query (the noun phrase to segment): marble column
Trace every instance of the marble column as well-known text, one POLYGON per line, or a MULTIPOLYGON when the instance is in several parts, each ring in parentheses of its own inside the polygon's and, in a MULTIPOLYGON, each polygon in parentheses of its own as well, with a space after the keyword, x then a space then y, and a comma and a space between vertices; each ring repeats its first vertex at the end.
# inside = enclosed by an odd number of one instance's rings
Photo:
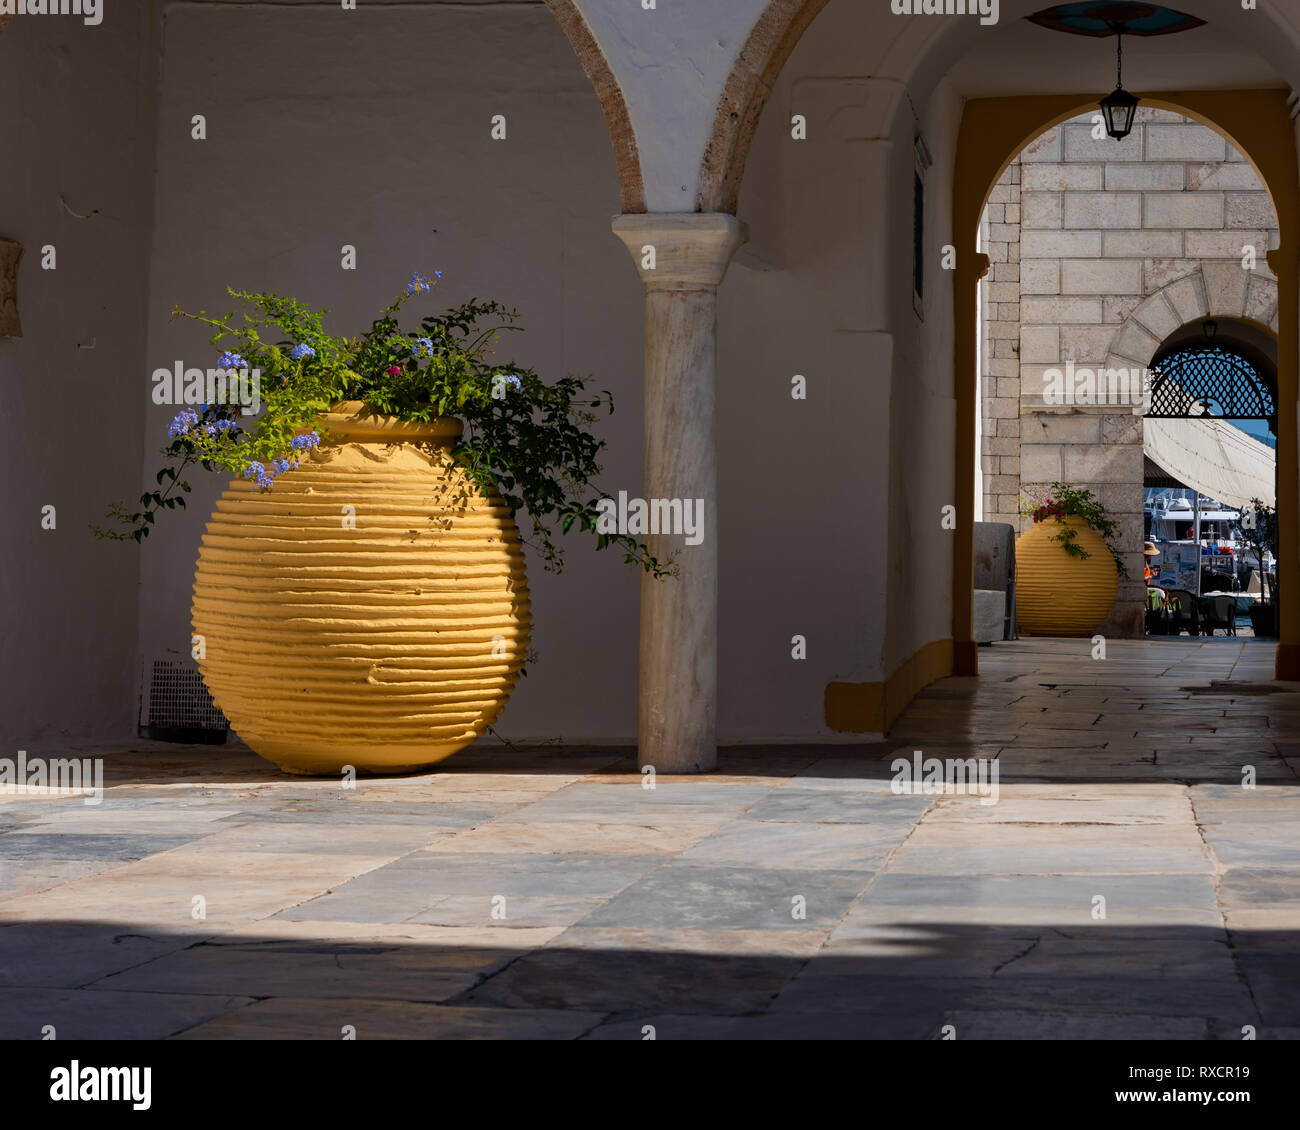
POLYGON ((717 627, 716 356, 716 292, 733 253, 746 239, 745 228, 733 215, 698 214, 628 214, 614 217, 613 231, 629 248, 645 288, 645 427, 642 498, 703 500, 699 544, 685 545, 683 536, 649 535, 646 540, 657 558, 676 553, 679 575, 661 580, 642 578, 640 609, 638 745, 641 765, 666 773, 706 772, 716 768, 717 627))

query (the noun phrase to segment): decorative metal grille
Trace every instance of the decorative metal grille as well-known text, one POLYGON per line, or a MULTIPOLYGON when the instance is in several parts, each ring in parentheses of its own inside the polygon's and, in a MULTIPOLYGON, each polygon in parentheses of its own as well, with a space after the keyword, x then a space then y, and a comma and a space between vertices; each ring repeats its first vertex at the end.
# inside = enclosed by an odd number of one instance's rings
POLYGON ((1273 419, 1276 414, 1274 397, 1265 379, 1244 356, 1224 346, 1208 344, 1179 349, 1153 364, 1150 389, 1150 408, 1145 415, 1152 418, 1184 418, 1206 416, 1224 419, 1273 419))
POLYGON ((225 742, 229 724, 223 713, 216 707, 196 667, 183 661, 155 660, 152 664, 143 711, 146 735, 154 739, 188 742, 225 742))

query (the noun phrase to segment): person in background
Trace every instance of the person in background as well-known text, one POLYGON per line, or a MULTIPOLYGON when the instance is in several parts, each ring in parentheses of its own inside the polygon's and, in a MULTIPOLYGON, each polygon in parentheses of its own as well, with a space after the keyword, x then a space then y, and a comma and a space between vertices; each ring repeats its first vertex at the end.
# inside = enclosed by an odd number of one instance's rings
POLYGON ((1154 559, 1160 556, 1160 552, 1150 540, 1144 543, 1144 576, 1147 584, 1150 588, 1152 583, 1159 574, 1159 569, 1154 567, 1154 559))

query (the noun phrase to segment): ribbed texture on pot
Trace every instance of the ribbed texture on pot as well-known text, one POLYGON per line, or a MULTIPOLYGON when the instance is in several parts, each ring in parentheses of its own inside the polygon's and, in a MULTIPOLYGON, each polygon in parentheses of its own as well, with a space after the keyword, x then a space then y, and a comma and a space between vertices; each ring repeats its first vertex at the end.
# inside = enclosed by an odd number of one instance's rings
POLYGON ((280 475, 269 492, 235 479, 221 497, 203 536, 195 577, 191 624, 205 652, 197 663, 215 702, 250 748, 290 772, 338 774, 346 764, 368 773, 410 772, 429 766, 472 743, 502 711, 526 656, 531 620, 524 556, 517 527, 501 499, 481 496, 448 454, 460 423, 440 420, 424 427, 359 417, 352 405, 325 418, 331 439, 295 469, 280 475), (401 443, 382 443, 385 433, 401 437, 401 443))
POLYGON ((1059 520, 1053 519, 1032 525, 1016 542, 1016 617, 1019 628, 1034 635, 1088 637, 1104 622, 1114 603, 1118 589, 1117 573, 1113 558, 1104 540, 1089 526, 1077 519, 1069 523, 1077 532, 1076 542, 1090 555, 1085 559, 1068 554, 1060 543, 1051 539, 1065 527, 1059 520))

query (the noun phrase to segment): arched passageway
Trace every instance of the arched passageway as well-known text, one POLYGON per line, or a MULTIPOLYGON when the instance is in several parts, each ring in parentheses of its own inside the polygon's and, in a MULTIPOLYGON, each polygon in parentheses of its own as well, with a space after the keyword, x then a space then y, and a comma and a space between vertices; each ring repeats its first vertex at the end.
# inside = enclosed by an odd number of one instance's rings
MULTIPOLYGON (((602 95, 624 183, 624 207, 642 217, 618 221, 634 252, 652 244, 672 248, 666 271, 647 279, 647 410, 682 441, 707 484, 716 477, 711 410, 692 420, 665 416, 665 389, 714 383, 713 301, 698 303, 687 324, 655 315, 655 306, 682 307, 692 294, 715 293, 731 254, 747 234, 725 222, 739 210, 748 155, 774 91, 783 91, 782 117, 808 118, 811 129, 880 154, 882 187, 911 181, 910 116, 916 133, 938 137, 930 179, 951 193, 951 210, 927 205, 926 261, 933 266, 940 242, 958 248, 950 299, 928 299, 924 341, 896 297, 867 291, 872 307, 851 329, 885 334, 893 340, 892 383, 900 391, 914 354, 950 350, 951 430, 938 416, 907 439, 955 451, 950 495, 960 516, 950 540, 951 567, 942 580, 951 614, 941 637, 925 641, 907 630, 911 592, 891 566, 890 585, 901 585, 906 598, 878 605, 888 623, 879 650, 857 660, 866 678, 828 683, 825 720, 832 729, 882 731, 919 687, 940 675, 978 672, 971 626, 975 424, 975 294, 984 265, 973 252, 978 215, 1001 169, 1032 135, 1097 104, 1088 77, 1098 69, 1081 50, 1042 39, 1029 67, 1009 68, 1000 43, 1023 53, 1032 0, 1005 0, 997 26, 982 26, 978 19, 907 17, 826 0, 744 0, 726 10, 693 10, 690 34, 585 0, 549 0, 602 95), (832 72, 860 77, 792 80, 787 66, 810 33, 836 40, 817 39, 832 72), (648 70, 641 65, 648 42, 677 49, 672 66, 648 70), (706 40, 710 49, 692 54, 691 43, 706 40), (1071 74, 1086 79, 1063 90, 1071 74)), ((1300 54, 1292 50, 1294 32, 1263 11, 1246 21, 1230 0, 1187 0, 1180 9, 1233 32, 1240 57, 1255 52, 1262 73, 1284 76, 1274 89, 1189 90, 1132 79, 1145 105, 1171 108, 1220 129, 1247 154, 1269 188, 1282 228, 1281 244, 1268 259, 1278 279, 1281 496, 1288 545, 1296 541, 1296 214, 1295 143, 1284 82, 1300 83, 1300 54)), ((716 551, 686 563, 678 590, 663 604, 642 604, 641 743, 644 758, 664 767, 707 768, 713 763, 717 564, 716 551)), ((1187 56, 1146 53, 1147 73, 1192 85, 1200 74, 1187 56)), ((1300 676, 1300 620, 1290 617, 1285 624, 1276 668, 1281 675, 1300 676)), ((666 448, 656 440, 647 446, 646 480, 667 481, 666 448)), ((911 538, 919 526, 908 516, 897 516, 892 528, 911 538)), ((892 237, 889 220, 866 225, 886 242, 892 237)), ((891 481, 889 489, 902 499, 910 488, 891 481)), ((911 217, 890 213, 895 229, 911 217)))
MULTIPOLYGON (((1276 372, 1277 281, 1268 266, 1267 250, 1279 245, 1279 226, 1268 191, 1246 159, 1220 132, 1172 110, 1141 105, 1123 143, 1104 137, 1096 107, 1039 134, 1017 154, 998 179, 982 217, 980 248, 992 261, 981 287, 980 423, 978 493, 984 520, 1027 530, 1026 505, 1043 501, 1058 480, 1091 491, 1118 525, 1113 543, 1125 566, 1115 603, 1098 631, 1109 638, 1143 636, 1148 594, 1144 579, 1146 442, 1151 434, 1178 444, 1169 428, 1147 422, 1152 369, 1163 341, 1187 329, 1203 340, 1205 328, 1254 325, 1268 342, 1269 370, 1276 372)), ((1194 425, 1178 434, 1197 436, 1220 452, 1256 455, 1244 434, 1238 444, 1222 430, 1194 425)), ((1275 491, 1270 470, 1267 495, 1271 505, 1275 491)), ((1215 478, 1196 484, 1209 494, 1215 478)))
MULTIPOLYGON (((1281 589, 1285 591, 1296 570, 1297 518, 1300 514, 1300 467, 1297 463, 1297 378, 1300 278, 1295 251, 1300 230, 1300 190, 1297 186, 1295 145, 1287 94, 1279 90, 1144 93, 1143 105, 1170 110, 1196 120, 1225 136, 1250 162, 1270 196, 1278 226, 1279 244, 1266 258, 1277 280, 1276 326, 1278 404, 1291 407, 1278 413, 1278 494, 1281 589)), ((954 198, 954 231, 973 233, 964 245, 973 247, 975 230, 992 188, 1008 163, 1041 131, 1095 109, 1095 101, 1082 96, 1062 96, 978 100, 966 106, 958 148, 954 198)), ((968 430, 961 421, 962 390, 976 390, 975 322, 976 286, 989 265, 985 256, 965 264, 959 261, 954 273, 957 356, 955 365, 959 406, 958 445, 965 444, 968 430)), ((1278 678, 1300 678, 1300 608, 1287 608, 1281 615, 1276 671, 1278 678)), ((954 640, 966 619, 959 593, 954 585, 954 640)), ((970 462, 959 457, 958 466, 974 464, 974 411, 970 417, 970 462)), ((1155 342, 1149 351, 1131 359, 1144 366, 1153 358, 1155 342)), ((1241 316, 1242 309, 1219 309, 1226 316, 1241 316)), ((1125 360, 1111 357, 1107 367, 1119 368, 1125 360)), ((958 562, 964 566, 965 547, 958 545, 958 562)), ((973 674, 974 650, 957 648, 969 655, 973 674)), ((1162 301, 1157 294, 1147 301, 1162 301)))

